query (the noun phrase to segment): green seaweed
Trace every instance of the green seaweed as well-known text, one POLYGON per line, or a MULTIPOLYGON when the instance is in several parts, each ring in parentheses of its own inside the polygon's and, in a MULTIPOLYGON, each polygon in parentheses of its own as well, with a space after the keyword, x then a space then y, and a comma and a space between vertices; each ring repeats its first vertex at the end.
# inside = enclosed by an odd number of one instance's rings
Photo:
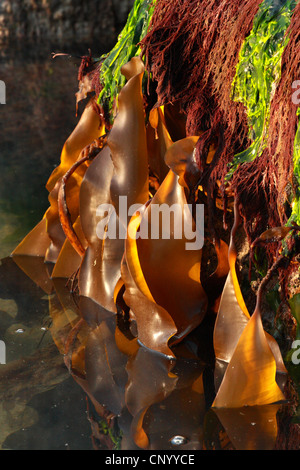
POLYGON ((297 330, 296 339, 300 339, 300 293, 297 293, 299 294, 295 294, 289 301, 289 303, 291 310, 291 312, 297 323, 297 330))
POLYGON ((115 101, 120 91, 125 84, 125 78, 121 73, 121 67, 132 59, 131 58, 140 54, 141 50, 139 43, 145 35, 148 29, 150 20, 152 16, 156 0, 135 0, 134 5, 128 17, 127 23, 118 38, 116 45, 108 54, 101 57, 100 82, 102 89, 98 97, 98 104, 108 111, 111 120, 113 121, 113 110, 115 101))
MULTIPOLYGON (((297 323, 297 328, 295 340, 292 344, 290 351, 286 354, 285 358, 285 362, 288 372, 292 379, 298 396, 300 396, 300 366, 299 362, 300 358, 300 294, 298 293, 292 297, 289 301, 291 312, 297 323)), ((298 406, 293 417, 292 423, 300 423, 300 403, 298 406)))
POLYGON ((250 34, 246 39, 240 53, 240 57, 232 87, 232 98, 244 104, 247 110, 249 126, 249 136, 252 143, 246 150, 236 155, 230 165, 226 179, 228 182, 240 164, 251 161, 260 156, 265 147, 268 131, 270 105, 275 87, 281 76, 281 59, 287 40, 285 33, 290 23, 292 14, 297 2, 293 0, 264 0, 260 6, 259 11, 254 20, 253 28, 250 34))
MULTIPOLYGON (((296 192, 294 200, 292 204, 292 213, 289 220, 289 223, 294 222, 298 225, 300 225, 300 191, 299 187, 300 181, 300 124, 298 126, 295 138, 294 151, 293 164, 294 162, 294 176, 295 182, 296 192)), ((300 115, 300 109, 299 107, 297 112, 298 118, 300 115)))

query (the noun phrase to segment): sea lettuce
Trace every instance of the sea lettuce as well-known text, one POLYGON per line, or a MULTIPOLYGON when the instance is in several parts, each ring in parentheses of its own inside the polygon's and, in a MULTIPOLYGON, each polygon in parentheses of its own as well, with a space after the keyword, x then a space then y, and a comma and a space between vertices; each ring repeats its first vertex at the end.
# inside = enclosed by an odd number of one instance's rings
POLYGON ((150 20, 152 16, 156 0, 136 0, 129 15, 125 26, 119 36, 116 44, 109 53, 101 57, 100 82, 102 89, 98 97, 98 102, 103 108, 107 110, 113 121, 113 110, 115 101, 120 91, 125 83, 125 78, 121 73, 121 67, 128 62, 133 57, 139 55, 141 51, 139 43, 145 35, 148 29, 150 20))
POLYGON ((249 125, 249 136, 252 143, 247 149, 236 155, 230 165, 226 180, 229 180, 240 164, 251 161, 260 156, 266 144, 268 133, 270 106, 273 94, 281 74, 281 58, 288 40, 285 34, 291 20, 292 14, 297 2, 293 0, 264 0, 260 6, 259 10, 254 20, 253 28, 250 34, 246 39, 240 53, 240 57, 232 87, 232 98, 243 103, 246 107, 249 125))

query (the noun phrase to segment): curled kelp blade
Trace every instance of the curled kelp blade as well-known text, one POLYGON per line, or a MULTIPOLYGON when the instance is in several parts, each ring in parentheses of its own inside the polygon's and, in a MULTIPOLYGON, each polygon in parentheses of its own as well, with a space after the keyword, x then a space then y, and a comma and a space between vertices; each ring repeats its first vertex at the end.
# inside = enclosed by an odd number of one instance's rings
MULTIPOLYGON (((68 279, 75 275, 79 268, 82 260, 82 258, 74 248, 68 238, 66 238, 60 252, 57 260, 54 266, 52 273, 52 278, 63 278, 68 279)), ((79 215, 78 217, 73 225, 73 228, 82 246, 86 249, 88 245, 85 237, 83 233, 81 223, 81 219, 79 215)))
POLYGON ((224 361, 229 362, 242 332, 247 324, 250 316, 243 300, 237 277, 235 265, 236 259, 236 253, 233 241, 234 233, 232 233, 231 243, 229 253, 229 264, 230 270, 228 274, 222 294, 219 307, 218 314, 216 320, 214 332, 214 348, 217 359, 224 361))
MULTIPOLYGON (((266 387, 269 391, 270 396, 276 395, 283 397, 276 383, 276 372, 278 372, 278 383, 284 383, 284 375, 286 371, 278 345, 274 338, 263 330, 260 309, 258 305, 253 320, 250 316, 244 301, 237 277, 236 268, 237 253, 235 243, 235 236, 241 220, 235 203, 235 218, 232 230, 229 251, 229 265, 230 269, 221 298, 219 309, 214 329, 214 347, 216 359, 215 370, 215 385, 218 392, 216 399, 217 406, 227 406, 226 398, 231 402, 231 398, 226 395, 224 382, 229 380, 227 376, 238 381, 238 373, 234 364, 238 361, 248 361, 247 348, 253 359, 257 361, 256 365, 252 363, 253 369, 246 368, 248 383, 253 382, 248 391, 244 391, 245 397, 240 399, 244 406, 248 400, 257 404, 265 404, 264 400, 270 399, 265 392, 259 390, 259 386, 255 386, 255 380, 270 381, 266 387), (265 362, 260 366, 259 355, 265 353, 265 362), (274 363, 275 365, 275 373, 272 377, 274 363), (221 392, 222 400, 217 398, 221 392), (253 326, 249 326, 250 319, 253 326), (262 378, 265 372, 266 378, 262 378)), ((242 378, 245 374, 242 363, 239 367, 242 378)), ((242 387, 242 380, 236 385, 242 387)))
POLYGON ((52 191, 50 192, 48 197, 50 205, 49 209, 46 211, 45 216, 47 223, 47 233, 51 241, 45 255, 45 260, 50 263, 55 263, 57 260, 61 249, 64 243, 66 237, 62 227, 59 219, 58 208, 58 196, 60 185, 60 180, 56 182, 56 183, 52 191))
MULTIPOLYGON (((95 158, 91 163, 83 178, 80 189, 80 212, 83 230, 90 247, 99 241, 99 236, 97 233, 97 226, 101 216, 97 214, 98 205, 111 203, 110 192, 110 186, 113 173, 113 164, 110 155, 109 147, 106 146, 95 158)), ((102 217, 109 214, 102 214, 102 217)), ((105 211, 108 211, 107 206, 105 211)))
POLYGON ((285 398, 276 382, 276 361, 268 343, 262 323, 260 313, 257 309, 250 318, 241 335, 227 368, 213 405, 213 407, 220 408, 236 408, 244 406, 253 406, 270 404, 284 400, 285 398))
POLYGON ((127 261, 129 262, 129 256, 130 250, 135 250, 136 243, 136 253, 129 265, 129 269, 136 282, 134 263, 139 265, 138 270, 144 278, 153 299, 161 307, 166 310, 175 323, 177 330, 174 340, 178 340, 186 335, 201 322, 206 311, 207 303, 207 298, 200 281, 202 239, 186 201, 184 189, 178 182, 178 177, 171 169, 143 214, 138 235, 136 240, 131 241, 129 235, 126 242, 127 261), (165 214, 161 220, 158 212, 160 207, 173 210, 174 219, 165 214), (193 231, 196 241, 190 242, 185 233, 187 227, 193 231), (168 233, 162 233, 166 229, 168 233), (144 234, 150 234, 148 238, 144 234))
POLYGON ((124 227, 126 230, 130 218, 120 213, 120 196, 126 197, 127 208, 129 208, 134 204, 145 204, 149 198, 148 167, 147 145, 142 90, 142 80, 144 72, 144 67, 143 63, 139 57, 133 57, 130 62, 122 67, 121 71, 128 81, 121 91, 118 97, 118 114, 107 140, 111 152, 111 156, 114 168, 114 172, 110 187, 111 193, 111 200, 124 227))
MULTIPOLYGON (((49 192, 49 198, 50 206, 45 215, 47 222, 47 232, 51 240, 51 244, 46 254, 46 260, 55 263, 57 259, 65 239, 65 235, 61 226, 58 214, 58 195, 60 187, 60 180, 72 166, 80 156, 81 151, 104 133, 104 128, 101 124, 99 117, 94 108, 94 101, 92 98, 86 106, 76 127, 65 143, 61 155, 61 163, 53 172, 48 181, 46 186, 49 192)), ((66 184, 66 201, 72 223, 74 223, 79 214, 79 188, 84 174, 88 165, 85 163, 78 167, 66 184)))
POLYGON ((188 189, 194 187, 199 179, 200 174, 198 166, 194 158, 194 150, 198 140, 199 140, 199 136, 190 136, 176 142, 171 146, 168 149, 165 156, 165 161, 167 166, 179 177, 178 182, 180 185, 188 189))
POLYGON ((120 276, 120 265, 124 250, 124 240, 114 239, 104 239, 103 244, 96 247, 88 247, 80 267, 79 276, 79 291, 81 295, 90 298, 107 310, 116 313, 116 306, 114 302, 114 288, 120 276))
MULTIPOLYGON (((93 98, 87 104, 82 114, 78 123, 73 131, 66 141, 62 150, 60 164, 52 173, 47 183, 47 188, 50 193, 52 191, 56 183, 78 159, 81 151, 104 133, 104 128, 100 120, 99 115, 95 111, 93 98)), ((82 177, 85 171, 81 169, 82 177)))
POLYGON ((151 294, 148 290, 141 271, 137 263, 132 262, 132 258, 137 260, 136 251, 129 250, 129 252, 125 251, 125 256, 122 262, 121 271, 122 280, 125 286, 124 299, 125 303, 130 307, 130 320, 135 322, 137 326, 137 335, 139 343, 151 349, 161 353, 167 356, 173 357, 174 355, 168 345, 169 339, 176 333, 177 329, 170 315, 152 299, 151 294), (130 271, 127 263, 134 267, 137 274, 133 277, 130 271))
POLYGON ((49 246, 51 241, 47 233, 47 229, 46 218, 44 217, 28 234, 15 249, 12 253, 12 256, 19 255, 25 255, 37 257, 45 257, 46 252, 49 246))
POLYGON ((86 377, 90 392, 98 402, 106 407, 115 414, 119 415, 124 405, 124 399, 125 387, 127 380, 127 376, 125 368, 128 358, 118 348, 115 342, 115 319, 111 318, 104 321, 90 333, 86 343, 85 357, 86 377))
POLYGON ((119 237, 119 221, 111 204, 110 187, 114 169, 110 154, 110 150, 107 145, 93 161, 87 171, 83 179, 80 190, 80 211, 83 231, 88 242, 88 246, 84 254, 78 277, 79 283, 79 290, 81 295, 90 298, 101 305, 105 309, 116 313, 116 308, 113 296, 115 286, 120 276, 120 265, 124 250, 124 240, 119 237))
POLYGON ((146 134, 141 87, 144 68, 142 61, 136 57, 122 68, 122 72, 128 81, 119 94, 118 103, 119 111, 107 141, 108 145, 91 166, 82 183, 80 194, 80 204, 83 229, 89 242, 89 247, 85 254, 79 276, 79 286, 81 295, 90 297, 101 304, 106 309, 116 312, 116 308, 113 302, 113 294, 115 286, 120 276, 120 265, 124 250, 124 236, 122 236, 122 228, 125 235, 128 221, 128 210, 132 204, 145 203, 148 198, 148 167, 146 134), (114 211, 107 214, 101 214, 97 217, 98 207, 112 203, 114 211), (120 209, 120 197, 125 204, 125 212, 120 209), (98 234, 97 227, 102 223, 102 234, 98 234), (103 225, 105 215, 107 220, 105 227, 103 225))

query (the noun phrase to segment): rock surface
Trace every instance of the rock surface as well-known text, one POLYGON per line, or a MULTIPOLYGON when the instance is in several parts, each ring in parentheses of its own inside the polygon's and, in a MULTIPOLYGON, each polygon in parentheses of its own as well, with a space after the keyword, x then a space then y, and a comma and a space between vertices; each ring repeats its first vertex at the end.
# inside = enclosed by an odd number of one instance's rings
POLYGON ((39 40, 65 44, 70 43, 105 41, 110 45, 124 23, 133 4, 133 0, 0 0, 0 44, 16 41, 34 41, 39 40))

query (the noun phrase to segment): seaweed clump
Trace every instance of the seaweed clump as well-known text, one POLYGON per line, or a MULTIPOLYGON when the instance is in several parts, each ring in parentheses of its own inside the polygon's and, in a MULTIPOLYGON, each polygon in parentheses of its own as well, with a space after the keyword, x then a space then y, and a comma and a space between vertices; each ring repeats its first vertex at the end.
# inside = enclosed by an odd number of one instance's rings
MULTIPOLYGON (((176 360, 180 357, 198 361, 197 351, 209 350, 214 358, 207 360, 214 373, 214 394, 208 405, 217 410, 262 407, 283 402, 296 385, 292 384, 292 343, 299 335, 298 300, 299 288, 293 280, 299 271, 299 144, 298 105, 293 102, 293 88, 299 72, 299 37, 300 5, 293 1, 247 0, 184 0, 137 0, 113 51, 99 59, 84 56, 79 72, 80 90, 77 101, 88 97, 84 111, 76 128, 64 145, 60 163, 48 180, 50 206, 43 219, 14 251, 13 256, 29 255, 42 257, 53 266, 51 280, 69 279, 82 317, 65 340, 66 363, 73 374, 82 381, 91 396, 99 393, 95 364, 103 369, 108 353, 104 338, 110 337, 112 325, 107 331, 106 319, 116 319, 115 339, 120 350, 130 357, 126 405, 133 417, 134 442, 143 449, 150 446, 144 419, 149 406, 168 390, 152 390, 146 379, 147 399, 137 394, 133 385, 137 371, 144 376, 138 357, 153 351, 164 361, 158 370, 166 372, 169 390, 177 387, 176 360), (72 346, 88 324, 90 329, 87 337, 74 352, 72 346), (159 218, 155 212, 157 206, 174 211, 159 218), (202 233, 198 218, 207 222, 202 233), (289 309, 287 316, 282 316, 283 304, 289 309), (166 237, 166 220, 169 231, 166 237)), ((109 396, 113 409, 119 411, 119 405, 109 396)), ((199 376, 193 387, 202 391, 199 376)), ((272 427, 271 442, 276 433, 272 427)))

